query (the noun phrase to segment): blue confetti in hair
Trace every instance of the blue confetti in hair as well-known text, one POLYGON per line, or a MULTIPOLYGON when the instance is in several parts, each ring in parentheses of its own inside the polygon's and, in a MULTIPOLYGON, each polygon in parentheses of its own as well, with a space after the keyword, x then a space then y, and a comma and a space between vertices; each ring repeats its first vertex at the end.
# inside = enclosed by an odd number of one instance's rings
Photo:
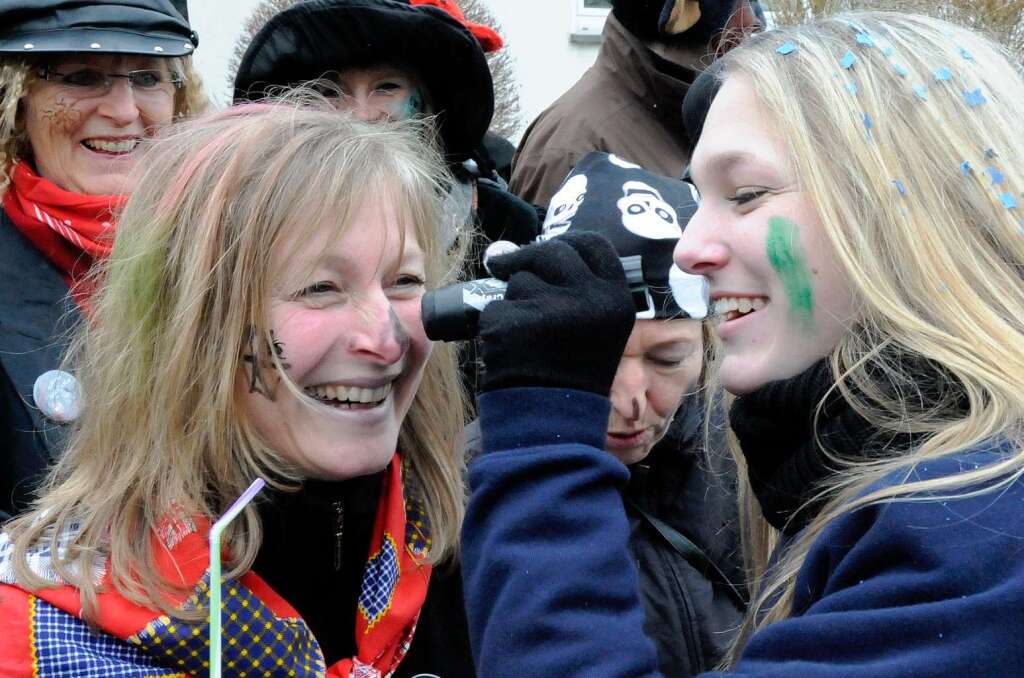
POLYGON ((854 95, 858 94, 858 87, 856 83, 851 82, 846 84, 846 88, 848 92, 854 95))
POLYGON ((991 178, 994 185, 1000 185, 1004 183, 1005 179, 1004 175, 995 167, 989 167, 985 170, 991 178))
POLYGON ((866 46, 874 46, 874 40, 866 31, 862 31, 857 33, 856 38, 855 37, 857 43, 866 46))
POLYGON ((988 101, 982 92, 980 88, 973 90, 963 92, 963 96, 967 104, 972 107, 976 107, 988 103, 988 101))
POLYGON ((884 55, 887 57, 891 57, 893 55, 894 51, 894 50, 891 46, 887 46, 882 50, 884 55))
POLYGON ((928 101, 927 91, 926 87, 922 85, 922 86, 914 86, 914 92, 918 99, 922 101, 928 101))
POLYGON ((893 183, 898 191, 902 196, 906 196, 907 192, 906 188, 902 181, 898 179, 894 179, 893 183))
POLYGON ((997 155, 993 148, 987 148, 984 152, 986 158, 995 158, 998 156, 997 155))
POLYGON ((960 46, 959 50, 960 54, 965 60, 973 62, 974 60, 973 55, 966 49, 960 46))
POLYGON ((902 77, 906 77, 909 71, 901 64, 897 63, 894 64, 894 68, 898 75, 902 77))
POLYGON ((871 131, 873 127, 873 122, 871 116, 867 113, 862 113, 862 121, 865 128, 867 132, 869 139, 871 135, 871 131))
POLYGON ((856 62, 857 58, 851 51, 847 51, 840 61, 840 64, 843 68, 848 70, 851 69, 856 62))
POLYGON ((934 73, 935 80, 940 81, 947 81, 951 80, 952 76, 951 71, 947 68, 939 68, 934 73))
POLYGON ((1007 192, 999 194, 999 198, 1004 208, 1009 209, 1016 209, 1018 205, 1016 198, 1012 193, 1007 192))
POLYGON ((970 176, 973 171, 969 161, 963 161, 960 166, 960 169, 963 176, 966 177, 970 176))
POLYGON ((798 50, 798 46, 791 42, 787 41, 781 45, 777 48, 776 52, 781 55, 786 56, 798 50))

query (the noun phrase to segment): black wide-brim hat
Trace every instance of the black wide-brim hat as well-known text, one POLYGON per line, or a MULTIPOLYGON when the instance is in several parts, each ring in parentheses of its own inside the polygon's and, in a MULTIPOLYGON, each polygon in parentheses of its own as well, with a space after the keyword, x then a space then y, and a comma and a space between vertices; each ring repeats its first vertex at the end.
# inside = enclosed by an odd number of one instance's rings
POLYGON ((191 55, 198 45, 198 37, 188 23, 184 0, 109 0, 105 2, 83 2, 79 0, 1 0, 0 5, 0 55, 28 55, 40 53, 88 53, 148 55, 163 57, 191 55))
POLYGON ((234 81, 234 102, 260 99, 276 87, 296 85, 319 77, 328 71, 386 63, 414 68, 428 92, 438 118, 438 130, 449 162, 468 159, 481 141, 491 122, 494 106, 493 82, 484 53, 476 37, 456 19, 443 10, 430 5, 413 5, 397 0, 309 0, 293 6, 271 18, 255 37, 243 56, 234 81))

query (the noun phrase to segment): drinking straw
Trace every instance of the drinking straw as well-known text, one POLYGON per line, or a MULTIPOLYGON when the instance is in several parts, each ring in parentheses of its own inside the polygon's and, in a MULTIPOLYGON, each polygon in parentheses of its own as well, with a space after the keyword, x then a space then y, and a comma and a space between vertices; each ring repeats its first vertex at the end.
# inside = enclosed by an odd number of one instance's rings
POLYGON ((213 525, 209 532, 210 550, 210 619, 209 624, 210 632, 209 677, 214 678, 221 678, 222 650, 221 632, 222 614, 221 585, 221 551, 220 542, 222 532, 227 526, 249 503, 265 485, 264 479, 258 477, 213 525))

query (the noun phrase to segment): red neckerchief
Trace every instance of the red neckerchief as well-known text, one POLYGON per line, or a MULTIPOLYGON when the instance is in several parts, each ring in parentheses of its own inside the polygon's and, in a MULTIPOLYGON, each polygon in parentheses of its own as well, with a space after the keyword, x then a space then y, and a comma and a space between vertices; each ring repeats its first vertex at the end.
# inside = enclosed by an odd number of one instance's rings
MULTIPOLYGON (((385 678, 393 673, 409 649, 433 570, 425 561, 430 546, 429 527, 415 480, 405 474, 400 456, 396 453, 384 478, 361 591, 356 610, 356 654, 326 668, 326 678, 385 678)), ((209 627, 206 618, 193 623, 170 618, 130 602, 113 588, 108 568, 102 574, 104 585, 98 596, 100 613, 98 624, 103 631, 131 643, 163 665, 184 667, 183 673, 205 675, 200 667, 208 647, 209 627)), ((173 515, 152 532, 159 545, 155 564, 171 583, 193 587, 174 601, 179 604, 208 605, 209 588, 205 580, 209 559, 208 520, 199 517, 189 521, 173 515)), ((238 586, 224 586, 225 605, 258 606, 267 624, 294 632, 288 638, 309 638, 310 647, 302 647, 322 658, 311 635, 294 608, 251 570, 237 580, 238 586)), ((74 616, 81 615, 81 602, 77 588, 65 584, 38 590, 36 597, 74 616)), ((263 624, 235 629, 234 635, 225 630, 224 640, 245 648, 252 646, 270 647, 275 641, 265 638, 263 624)), ((320 675, 299 669, 307 664, 298 649, 285 658, 285 669, 273 675, 284 675, 291 667, 301 676, 320 675)), ((0 596, 0 614, 9 614, 27 602, 0 596)), ((31 626, 31 616, 25 611, 26 635, 38 633, 31 626)), ((8 650, 14 639, 0 636, 0 650, 8 650)), ((64 632, 50 627, 41 630, 43 634, 64 632)))
POLYGON ((123 206, 126 196, 85 195, 66 191, 38 175, 26 161, 20 161, 13 168, 10 188, 3 195, 4 209, 15 225, 60 271, 79 306, 85 306, 92 291, 90 287, 80 284, 95 261, 110 255, 114 233, 113 212, 123 206))
POLYGON ((430 544, 425 516, 415 487, 403 488, 403 467, 400 456, 396 453, 384 480, 356 613, 356 656, 331 666, 328 675, 351 676, 355 678, 378 678, 392 674, 407 652, 425 599, 432 567, 424 561, 430 544))

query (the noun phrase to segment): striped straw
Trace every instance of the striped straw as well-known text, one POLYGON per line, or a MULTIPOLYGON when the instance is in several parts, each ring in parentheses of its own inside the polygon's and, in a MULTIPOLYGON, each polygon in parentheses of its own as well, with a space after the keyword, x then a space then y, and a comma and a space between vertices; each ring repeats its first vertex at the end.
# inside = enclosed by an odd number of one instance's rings
POLYGON ((210 547, 210 622, 210 650, 209 659, 210 669, 209 678, 221 678, 222 652, 221 626, 222 622, 221 575, 221 535, 224 530, 250 502, 265 485, 264 479, 258 477, 231 506, 223 516, 214 523, 209 533, 210 547))

